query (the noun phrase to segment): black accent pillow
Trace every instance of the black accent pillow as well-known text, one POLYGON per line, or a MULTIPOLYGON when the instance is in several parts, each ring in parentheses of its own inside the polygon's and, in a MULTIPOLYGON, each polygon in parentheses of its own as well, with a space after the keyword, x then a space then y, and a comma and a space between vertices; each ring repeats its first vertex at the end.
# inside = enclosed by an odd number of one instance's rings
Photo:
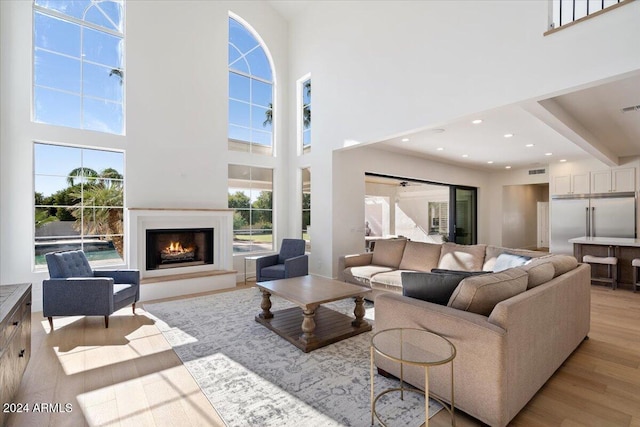
POLYGON ((435 272, 402 272, 401 276, 403 292, 404 296, 415 298, 441 305, 446 305, 457 286, 465 278, 473 275, 489 273, 487 272, 473 272, 446 270, 442 272, 435 272))

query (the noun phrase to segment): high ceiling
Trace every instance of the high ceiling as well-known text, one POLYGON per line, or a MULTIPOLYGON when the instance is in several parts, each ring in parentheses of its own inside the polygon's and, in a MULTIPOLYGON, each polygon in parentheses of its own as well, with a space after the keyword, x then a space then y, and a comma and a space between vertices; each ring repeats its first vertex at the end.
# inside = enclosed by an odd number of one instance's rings
POLYGON ((507 167, 518 168, 534 167, 564 160, 571 161, 593 156, 614 167, 621 157, 640 155, 640 107, 634 111, 622 112, 622 108, 640 105, 640 75, 634 76, 540 101, 506 107, 482 113, 440 126, 382 141, 373 146, 377 148, 475 168, 494 170, 503 169, 507 167), (475 119, 483 120, 478 124, 471 123, 475 119))
MULTIPOLYGON (((621 157, 640 156, 640 107, 633 111, 622 112, 623 107, 640 106, 640 72, 630 76, 539 101, 534 101, 483 112, 445 124, 377 142, 373 146, 377 148, 469 167, 488 170, 503 170, 508 167, 517 168, 536 167, 562 161, 571 161, 593 157, 610 166, 618 165, 621 157), (477 119, 483 120, 479 125, 470 122, 477 119)), ((269 4, 290 22, 312 2, 304 0, 268 0, 269 4)))

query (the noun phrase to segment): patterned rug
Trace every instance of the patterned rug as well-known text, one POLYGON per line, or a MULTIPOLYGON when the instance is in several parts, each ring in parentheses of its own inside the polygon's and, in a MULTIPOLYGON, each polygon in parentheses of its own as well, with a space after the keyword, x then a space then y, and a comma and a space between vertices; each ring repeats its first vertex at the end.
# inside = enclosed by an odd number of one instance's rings
MULTIPOLYGON (((371 422, 370 401, 370 359, 369 346, 372 332, 367 332, 306 354, 253 319, 260 310, 261 295, 257 287, 196 298, 144 305, 144 309, 156 320, 156 324, 219 414, 229 427, 261 426, 369 426, 371 422)), ((419 425, 424 422, 424 398, 416 393, 406 393, 402 402, 397 393, 389 393, 376 403, 378 412, 389 425, 419 425)), ((398 381, 375 374, 375 393, 398 386, 398 381)), ((325 305, 333 309, 353 316, 353 300, 345 300, 325 305)), ((287 301, 272 295, 273 311, 294 306, 287 301)), ((430 418, 442 408, 437 402, 430 400, 430 418)), ((366 319, 373 322, 373 306, 368 302, 366 319)))

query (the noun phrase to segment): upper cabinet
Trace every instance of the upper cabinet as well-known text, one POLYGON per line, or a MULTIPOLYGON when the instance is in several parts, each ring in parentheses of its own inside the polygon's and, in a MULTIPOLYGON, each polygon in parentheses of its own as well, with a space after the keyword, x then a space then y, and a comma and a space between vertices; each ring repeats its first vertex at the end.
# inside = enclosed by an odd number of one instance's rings
POLYGON ((562 175, 557 175, 552 178, 552 184, 551 193, 554 195, 560 195, 583 194, 590 192, 590 175, 588 171, 583 173, 568 174, 562 175))
POLYGON ((630 192, 635 191, 636 183, 635 172, 635 168, 617 168, 607 170, 591 172, 591 193, 630 192))

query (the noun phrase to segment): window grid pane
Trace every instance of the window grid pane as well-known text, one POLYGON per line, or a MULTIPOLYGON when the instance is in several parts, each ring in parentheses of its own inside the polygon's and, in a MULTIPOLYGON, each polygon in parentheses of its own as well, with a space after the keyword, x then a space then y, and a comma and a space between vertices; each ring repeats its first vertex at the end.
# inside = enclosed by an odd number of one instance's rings
POLYGON ((234 253, 260 252, 273 250, 273 173, 272 169, 235 165, 228 165, 228 207, 234 209, 233 233, 234 237, 233 249, 234 253))
POLYGON ((247 152, 264 155, 273 155, 273 72, 264 49, 250 31, 233 18, 229 18, 229 54, 228 58, 229 74, 229 112, 228 137, 230 150, 247 152))
POLYGON ((93 130, 120 135, 124 134, 124 84, 123 53, 124 43, 123 2, 106 0, 97 4, 90 2, 37 0, 34 4, 33 101, 34 121, 59 126, 93 130))
POLYGON ((84 250, 93 266, 108 265, 124 263, 124 205, 123 201, 124 181, 124 153, 118 152, 35 143, 34 148, 34 217, 35 235, 34 246, 36 267, 46 266, 44 254, 51 251, 70 250, 84 250))

